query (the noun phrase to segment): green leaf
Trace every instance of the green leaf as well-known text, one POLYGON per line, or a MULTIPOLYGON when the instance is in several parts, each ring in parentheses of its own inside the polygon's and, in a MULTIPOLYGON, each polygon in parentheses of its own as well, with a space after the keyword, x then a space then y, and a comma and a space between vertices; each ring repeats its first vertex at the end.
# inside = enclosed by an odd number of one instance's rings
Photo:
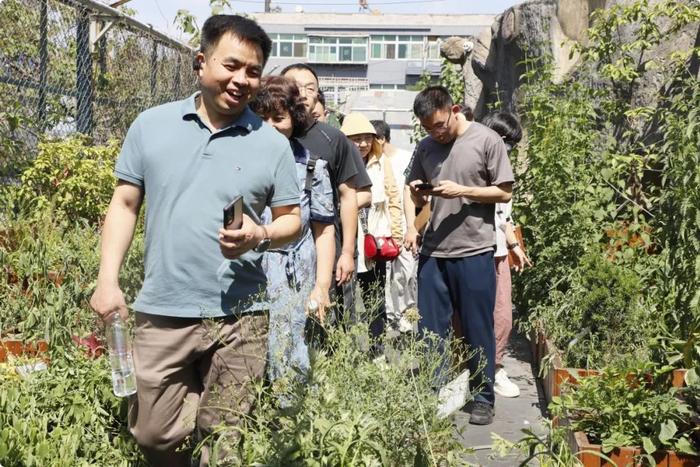
POLYGON ((661 423, 661 427, 659 435, 659 439, 662 444, 667 444, 676 435, 677 431, 677 426, 673 420, 667 420, 661 423))
POLYGON ((651 454, 657 450, 657 448, 653 441, 648 437, 644 436, 643 438, 642 436, 642 446, 646 452, 651 454))

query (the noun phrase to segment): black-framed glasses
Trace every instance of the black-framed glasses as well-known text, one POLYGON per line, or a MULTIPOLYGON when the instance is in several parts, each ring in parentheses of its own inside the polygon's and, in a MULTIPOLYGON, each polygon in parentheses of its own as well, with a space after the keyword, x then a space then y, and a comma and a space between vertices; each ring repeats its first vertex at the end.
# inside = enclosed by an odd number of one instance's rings
POLYGON ((428 128, 424 125, 421 125, 426 132, 430 134, 443 131, 447 129, 451 120, 452 112, 450 112, 447 121, 439 125, 437 125, 433 128, 428 128))

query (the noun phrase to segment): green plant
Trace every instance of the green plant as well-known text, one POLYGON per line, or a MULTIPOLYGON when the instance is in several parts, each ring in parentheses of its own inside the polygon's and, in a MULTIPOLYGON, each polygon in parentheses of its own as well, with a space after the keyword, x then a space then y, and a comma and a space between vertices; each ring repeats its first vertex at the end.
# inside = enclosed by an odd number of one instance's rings
POLYGON ((494 458, 502 458, 514 452, 519 453, 518 467, 526 467, 536 461, 540 467, 570 467, 582 465, 570 448, 567 441, 565 430, 554 426, 552 422, 548 420, 544 422, 544 433, 539 433, 539 431, 531 428, 521 430, 523 436, 515 442, 509 441, 496 434, 492 434, 494 458))
POLYGON ((11 466, 16 465, 41 467, 46 466, 66 467, 95 465, 114 466, 131 466, 140 464, 141 456, 131 436, 126 429, 126 400, 116 398, 111 391, 109 364, 106 357, 92 361, 77 350, 65 349, 54 349, 48 369, 32 373, 27 379, 11 378, 0 378, 0 464, 11 466))
POLYGON ((586 254, 567 278, 569 289, 565 291, 552 291, 550 295, 551 303, 534 307, 529 321, 537 331, 545 333, 562 352, 564 366, 596 368, 625 357, 645 361, 648 357, 647 346, 657 330, 655 323, 655 310, 644 300, 642 282, 633 269, 607 260, 601 252, 586 254))
POLYGON ((39 144, 38 155, 29 168, 22 173, 19 194, 20 200, 25 204, 24 208, 30 212, 41 211, 50 206, 55 215, 61 215, 72 221, 83 219, 96 224, 100 221, 111 198, 116 180, 113 174, 115 160, 120 147, 115 140, 106 146, 92 146, 86 138, 78 136, 61 141, 48 141, 39 144))
MULTIPOLYGON (((454 437, 454 429, 450 420, 437 418, 437 396, 432 386, 434 372, 442 359, 424 343, 414 338, 403 344, 400 352, 386 341, 388 362, 372 361, 367 325, 355 325, 346 332, 341 329, 330 330, 326 343, 329 349, 312 353, 311 372, 304 378, 282 378, 269 389, 259 386, 256 412, 245 419, 240 432, 243 442, 233 454, 242 465, 319 466, 446 465, 457 465, 463 449, 454 437)), ((223 427, 217 434, 221 444, 231 435, 231 428, 223 427)))
POLYGON ((669 449, 688 454, 698 454, 691 438, 698 429, 692 422, 693 412, 687 404, 676 396, 676 391, 670 388, 668 373, 669 368, 656 368, 647 365, 638 368, 612 367, 604 369, 600 375, 581 378, 576 386, 569 386, 560 397, 555 397, 550 405, 551 412, 554 416, 569 419, 571 430, 584 432, 593 443, 601 444, 604 453, 608 453, 618 446, 641 446, 645 453, 650 454, 660 449, 669 449))

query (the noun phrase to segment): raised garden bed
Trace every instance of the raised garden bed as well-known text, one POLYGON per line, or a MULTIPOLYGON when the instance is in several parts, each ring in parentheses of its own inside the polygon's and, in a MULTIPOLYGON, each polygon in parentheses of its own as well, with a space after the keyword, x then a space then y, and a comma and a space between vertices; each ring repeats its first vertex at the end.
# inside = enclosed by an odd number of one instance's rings
MULTIPOLYGON (((569 368, 564 367, 560 356, 561 352, 554 345, 551 341, 541 334, 536 337, 530 336, 530 343, 533 359, 536 363, 544 395, 547 405, 551 403, 553 397, 561 396, 561 389, 564 384, 576 384, 579 378, 600 374, 599 370, 593 369, 569 368)), ((678 388, 685 386, 685 382, 684 377, 687 370, 683 369, 673 370, 672 381, 672 386, 678 388)))
MULTIPOLYGON (((602 446, 597 444, 591 444, 585 433, 581 432, 569 432, 569 445, 576 456, 582 463, 584 467, 612 467, 633 466, 642 465, 640 461, 643 453, 642 449, 638 447, 619 447, 604 455, 612 461, 612 463, 602 456, 602 446)), ((697 467, 700 463, 700 456, 695 456, 677 453, 673 451, 660 450, 652 454, 658 467, 697 467)))

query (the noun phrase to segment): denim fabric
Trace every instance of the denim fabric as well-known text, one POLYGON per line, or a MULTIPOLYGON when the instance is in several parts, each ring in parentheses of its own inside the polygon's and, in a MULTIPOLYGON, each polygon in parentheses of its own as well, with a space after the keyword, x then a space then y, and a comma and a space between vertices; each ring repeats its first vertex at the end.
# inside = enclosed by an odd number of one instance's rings
MULTIPOLYGON (((304 337, 306 319, 305 308, 307 297, 315 285, 316 257, 315 245, 311 227, 312 222, 332 224, 334 220, 333 201, 333 194, 326 161, 317 159, 310 192, 302 189, 300 197, 302 232, 297 240, 283 248, 268 251, 263 258, 263 267, 266 273, 268 282, 268 295, 271 301, 268 340, 268 378, 273 381, 288 374, 294 369, 304 373, 309 367, 308 349, 304 337)), ((292 144, 300 186, 305 187, 307 164, 309 152, 293 140, 292 144)), ((269 222, 271 218, 270 212, 266 211, 263 216, 264 222, 269 222)))

